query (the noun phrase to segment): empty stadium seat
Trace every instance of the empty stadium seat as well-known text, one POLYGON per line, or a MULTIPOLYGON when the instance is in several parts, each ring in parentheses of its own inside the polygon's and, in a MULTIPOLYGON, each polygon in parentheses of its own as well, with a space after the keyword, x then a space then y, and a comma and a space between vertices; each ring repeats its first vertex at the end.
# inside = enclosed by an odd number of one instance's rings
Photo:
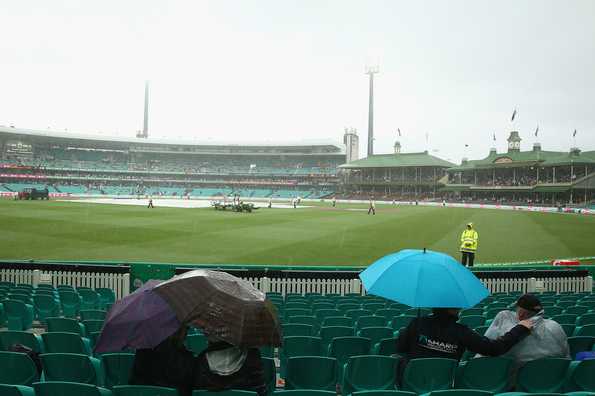
POLYGON ((84 325, 80 323, 75 319, 70 318, 54 317, 50 317, 46 319, 48 332, 63 332, 74 333, 82 336, 86 336, 84 325))
POLYGON ((384 355, 388 356, 392 355, 397 354, 396 346, 397 338, 385 338, 387 339, 382 339, 374 345, 372 349, 372 353, 378 355, 384 355))
POLYGON ((420 394, 438 390, 446 390, 452 387, 454 380, 456 367, 458 362, 452 359, 434 358, 427 358, 423 359, 413 359, 408 362, 403 375, 403 389, 420 394))
POLYGON ((288 359, 298 356, 322 356, 322 347, 321 338, 317 337, 301 336, 291 336, 289 337, 284 337, 283 341, 283 345, 280 350, 281 372, 282 376, 285 377, 288 359))
POLYGON ((81 298, 81 302, 80 309, 85 310, 98 309, 103 308, 101 303, 100 296, 95 290, 83 288, 77 288, 77 292, 81 298))
POLYGON ((186 348, 190 351, 197 355, 207 348, 208 344, 208 341, 206 336, 202 334, 193 334, 191 335, 187 335, 185 341, 186 348))
POLYGON ((83 354, 65 353, 46 353, 40 355, 43 367, 45 381, 63 381, 89 384, 99 386, 103 386, 103 372, 100 360, 83 354))
POLYGON ((327 317, 323 319, 322 324, 323 327, 337 326, 352 327, 353 325, 353 320, 350 318, 343 316, 336 317, 332 316, 334 317, 327 317))
POLYGON ((32 305, 26 304, 21 301, 7 299, 3 301, 3 303, 8 329, 18 331, 27 330, 31 328, 33 321, 34 313, 32 305))
POLYGON ((561 390, 565 380, 567 371, 570 364, 570 360, 557 358, 545 358, 527 362, 523 367, 521 367, 518 373, 516 386, 518 391, 534 393, 556 393, 561 390))
POLYGON ((132 353, 105 353, 107 354, 102 354, 101 359, 105 376, 105 386, 110 389, 117 385, 128 385, 129 378, 133 366, 135 355, 132 353))
POLYGON ((356 330, 360 330, 366 327, 384 327, 388 324, 385 318, 381 316, 361 316, 356 320, 355 324, 356 330))
POLYGON ((37 318, 41 321, 45 321, 49 317, 54 317, 60 315, 60 308, 59 304, 57 300, 53 295, 36 294, 33 298, 35 311, 37 318))
POLYGON ((395 390, 395 374, 397 370, 398 359, 387 356, 358 356, 350 357, 344 367, 344 371, 342 380, 341 395, 349 395, 356 391, 373 390, 395 390))
POLYGON ((61 381, 54 381, 52 382, 38 382, 33 384, 36 396, 108 396, 112 396, 112 392, 104 388, 103 388, 89 384, 61 381))
POLYGON ((314 330, 313 326, 308 324, 293 323, 282 324, 283 334, 285 337, 292 336, 311 336, 314 334, 314 330))
POLYGON ((67 353, 91 355, 91 347, 89 339, 80 336, 79 334, 66 332, 50 332, 42 334, 42 337, 46 353, 67 353))
POLYGON ((343 326, 322 326, 319 333, 321 339, 323 351, 327 353, 331 342, 333 338, 340 337, 346 337, 355 335, 355 331, 353 327, 343 326))
POLYGON ((24 353, 2 351, 0 354, 0 384, 21 385, 25 385, 29 386, 39 380, 39 376, 36 365, 28 355, 24 353))
POLYGON ((8 351, 11 346, 16 344, 20 344, 25 346, 31 349, 35 352, 40 353, 44 351, 43 342, 40 336, 29 332, 21 331, 0 331, 0 351, 8 351))
POLYGON ((390 325, 393 330, 399 330, 402 328, 406 328, 412 320, 416 318, 415 316, 409 315, 404 315, 396 317, 391 321, 390 325))
POLYGON ((449 390, 432 391, 426 395, 429 396, 492 396, 493 394, 492 392, 484 391, 476 389, 451 389, 449 390))
POLYGON ((142 385, 120 385, 122 386, 117 386, 112 389, 113 396, 179 396, 177 389, 163 387, 142 385))
POLYGON ((570 383, 572 388, 579 391, 588 392, 595 392, 595 359, 591 359, 589 360, 584 360, 578 363, 573 369, 571 373, 570 383))
POLYGON ((371 346, 372 346, 379 342, 383 339, 390 338, 393 336, 393 330, 389 327, 367 327, 358 331, 357 334, 358 336, 370 339, 371 346))
POLYGON ((313 389, 333 391, 336 389, 337 379, 337 359, 325 357, 305 356, 303 357, 292 357, 288 359, 287 366, 287 373, 285 379, 285 389, 313 389))
POLYGON ((71 318, 75 318, 78 314, 81 307, 81 297, 75 292, 68 289, 59 289, 60 303, 61 303, 62 309, 64 316, 71 318))
POLYGON ((505 392, 509 386, 509 378, 513 360, 500 357, 481 357, 472 359, 461 365, 461 374, 457 376, 456 387, 466 389, 474 389, 496 393, 505 392))
POLYGON ((0 395, 5 396, 36 396, 33 388, 28 386, 0 384, 0 395))
POLYGON ((106 316, 107 316, 107 312, 103 310, 81 310, 79 313, 82 321, 89 320, 105 320, 106 316))
POLYGON ((84 327, 85 333, 87 335, 97 332, 101 332, 104 322, 103 320, 84 320, 81 322, 84 327))
MULTIPOLYGON (((365 355, 369 354, 371 347, 370 339, 361 337, 353 336, 355 337, 337 337, 332 340, 327 355, 336 359, 338 367, 342 368, 349 358, 353 356, 365 355)), ((341 382, 343 370, 338 370, 338 378, 341 382)))

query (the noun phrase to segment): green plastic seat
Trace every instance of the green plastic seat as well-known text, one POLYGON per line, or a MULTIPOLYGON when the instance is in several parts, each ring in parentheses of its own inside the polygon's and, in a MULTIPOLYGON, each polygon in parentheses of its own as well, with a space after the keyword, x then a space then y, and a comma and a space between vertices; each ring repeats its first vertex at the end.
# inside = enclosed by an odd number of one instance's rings
POLYGON ((469 389, 474 389, 496 393, 500 393, 506 391, 510 383, 509 378, 511 373, 513 361, 502 357, 482 357, 471 359, 461 366, 461 373, 456 382, 456 388, 469 389))
POLYGON ((259 349, 262 358, 274 358, 275 354, 275 348, 271 346, 261 346, 259 349))
POLYGON ((337 309, 343 313, 343 315, 347 314, 345 313, 352 310, 360 310, 361 308, 361 304, 355 303, 339 303, 341 304, 337 304, 337 309))
POLYGON ((276 389, 276 385, 277 377, 275 360, 272 358, 261 358, 263 368, 266 387, 266 394, 271 395, 276 389))
POLYGON ((375 313, 377 311, 386 307, 386 305, 385 303, 377 302, 372 302, 370 303, 366 303, 362 304, 362 309, 371 311, 375 313))
POLYGON ((574 324, 570 323, 561 323, 560 325, 564 331, 567 337, 569 337, 573 335, 575 331, 576 326, 574 324))
POLYGON ((405 315, 409 315, 417 317, 421 317, 430 315, 433 312, 429 309, 425 308, 408 308, 402 313, 405 315))
POLYGON ((356 320, 355 324, 356 330, 360 330, 367 327, 387 327, 387 322, 385 318, 381 316, 361 316, 356 320))
POLYGON ((100 300, 100 304, 101 304, 103 309, 109 309, 115 302, 116 298, 115 293, 112 289, 108 288, 96 288, 95 290, 99 295, 100 300))
POLYGON ((84 310, 93 309, 99 309, 103 307, 101 303, 99 294, 95 290, 83 288, 77 288, 77 292, 81 298, 81 302, 80 309, 84 310))
POLYGON ((591 308, 587 306, 575 305, 577 306, 572 306, 565 309, 564 313, 570 314, 583 315, 588 313, 591 309, 591 308))
POLYGON ((6 298, 22 302, 29 305, 33 305, 33 299, 32 295, 29 295, 21 293, 11 293, 7 294, 6 298))
POLYGON ((293 336, 314 336, 314 328, 312 325, 299 323, 287 323, 282 325, 283 335, 284 337, 293 336))
POLYGON ((343 316, 339 316, 341 317, 326 317, 322 322, 322 327, 339 326, 352 327, 353 325, 353 319, 343 316))
POLYGON ((413 392, 404 391, 400 390, 372 390, 370 391, 363 391, 355 392, 351 395, 354 396, 415 396, 417 395, 413 392))
POLYGON ((44 351, 42 338, 38 335, 29 332, 21 331, 0 331, 0 351, 8 351, 11 346, 15 344, 21 344, 30 348, 34 351, 40 353, 44 351))
POLYGON ((322 323, 325 318, 330 317, 334 317, 341 316, 343 315, 341 311, 336 309, 317 309, 319 310, 314 310, 314 315, 317 319, 318 321, 322 323))
POLYGON ((550 318, 560 324, 565 323, 573 323, 573 324, 577 322, 578 315, 572 314, 561 314, 552 316, 550 318))
POLYGON ((186 336, 185 343, 187 349, 197 355, 206 349, 208 345, 208 340, 206 336, 202 334, 194 334, 186 336))
POLYGON ((353 327, 343 326, 327 326, 325 327, 321 327, 319 334, 322 341, 322 347, 324 352, 327 353, 331 342, 334 338, 338 337, 355 336, 355 331, 353 327))
POLYGON ((5 396, 35 396, 35 392, 32 387, 20 385, 16 385, 0 384, 0 395, 5 396))
POLYGON ((329 309, 334 310, 336 309, 336 305, 332 302, 324 302, 317 301, 317 302, 312 304, 312 310, 315 312, 320 310, 324 310, 329 309))
MULTIPOLYGON (((595 324, 595 313, 588 313, 577 317, 576 321, 575 321, 578 326, 582 326, 591 324, 595 324)), ((575 323, 573 322, 564 322, 567 323, 575 323)))
POLYGON ((280 354, 281 376, 285 378, 288 359, 300 356, 322 356, 322 341, 320 337, 300 336, 292 336, 288 337, 284 337, 282 348, 280 350, 280 354))
POLYGON ((564 313, 564 308, 556 306, 552 306, 554 307, 546 307, 545 310, 545 316, 549 318, 550 318, 553 316, 559 315, 564 313))
POLYGON ((470 316, 466 316, 460 317, 459 322, 460 323, 467 326, 471 328, 475 328, 484 325, 486 321, 485 317, 484 317, 480 315, 468 315, 470 316))
POLYGON ((46 353, 40 355, 40 357, 44 371, 44 377, 45 381, 64 381, 90 384, 98 386, 103 386, 103 373, 100 360, 83 354, 61 353, 46 353))
POLYGON ((366 356, 356 356, 349 358, 344 367, 343 377, 341 391, 341 395, 349 395, 356 391, 375 390, 395 390, 395 384, 398 359, 387 356, 376 356, 368 355, 366 356))
POLYGON ((402 380, 403 384, 403 390, 412 391, 418 394, 426 393, 438 390, 446 390, 452 387, 458 362, 454 359, 434 358, 426 358, 422 359, 413 359, 409 361, 405 369, 402 380))
POLYGON ((284 308, 284 315, 286 320, 288 320, 293 316, 311 316, 313 312, 309 309, 299 308, 287 308, 287 304, 284 308))
MULTIPOLYGON (((337 337, 332 340, 328 352, 329 356, 336 359, 338 367, 342 368, 350 357, 364 355, 368 355, 372 345, 370 339, 356 336, 352 337, 337 337)), ((340 369, 337 374, 340 383, 342 380, 343 369, 340 369)))
POLYGON ((130 375, 134 363, 135 353, 105 353, 107 354, 102 354, 101 359, 105 376, 105 386, 110 389, 118 385, 128 385, 130 375))
POLYGON ((576 337, 568 337, 567 341, 568 341, 570 352, 571 357, 573 360, 578 352, 591 351, 595 343, 595 337, 588 337, 586 336, 576 337))
POLYGON ((55 297, 52 295, 36 294, 33 299, 34 299, 34 305, 35 311, 37 318, 41 321, 45 321, 49 317, 54 317, 60 315, 60 309, 59 304, 55 297))
POLYGON ((63 332, 74 333, 82 336, 86 336, 85 327, 75 319, 70 318, 56 317, 47 317, 46 320, 48 332, 63 332))
POLYGON ((119 386, 115 386, 112 390, 114 396, 179 396, 177 389, 163 387, 142 385, 121 385, 119 386))
POLYGON ((42 334, 42 337, 46 353, 63 353, 80 354, 91 355, 91 348, 89 339, 81 337, 80 334, 64 332, 49 332, 42 334))
POLYGON ((568 301, 570 300, 559 300, 556 304, 556 306, 566 309, 565 308, 571 307, 576 305, 576 301, 574 300, 568 301))
POLYGON ((397 354, 396 346, 397 338, 385 338, 376 343, 373 347, 372 352, 373 354, 378 355, 390 356, 396 354, 397 354))
POLYGON ((595 359, 586 360, 580 361, 572 371, 570 380, 571 388, 586 392, 595 392, 595 359))
POLYGON ((55 381, 51 382, 38 382, 33 384, 36 396, 112 396, 112 392, 110 390, 89 384, 69 382, 65 381, 55 381))
POLYGON ((33 323, 34 313, 33 306, 16 300, 7 299, 3 301, 3 305, 8 326, 8 330, 12 330, 21 331, 30 329, 33 323))
POLYGON ((398 309, 390 308, 384 308, 380 309, 375 312, 375 316, 379 316, 382 317, 386 319, 386 323, 390 323, 393 319, 393 318, 398 316, 400 315, 402 311, 398 309))
MULTIPOLYGON (((307 316, 307 314, 311 314, 312 310, 311 306, 309 303, 305 302, 288 302, 290 303, 286 303, 284 307, 286 310, 297 309, 305 310, 308 313, 305 313, 307 316)), ((300 315, 304 314, 304 313, 300 313, 300 315)))
POLYGON ((80 310, 81 306, 81 298, 76 292, 68 290, 59 289, 60 302, 62 306, 63 315, 70 318, 75 318, 78 314, 80 310))
POLYGON ((484 311, 483 308, 468 308, 470 309, 466 309, 460 312, 460 317, 469 316, 475 316, 477 315, 482 316, 484 311))
POLYGON ((34 361, 25 353, 2 351, 4 352, 0 352, 0 383, 14 385, 24 385, 29 386, 40 379, 34 361))
POLYGON ((519 369, 517 380, 517 391, 533 393, 557 393, 562 389, 571 360, 558 358, 545 358, 527 362, 524 366, 519 369))
POLYGON ((288 359, 287 366, 287 373, 285 379, 285 389, 289 390, 294 389, 315 389, 332 391, 336 390, 337 378, 337 361, 333 358, 314 356, 305 356, 301 357, 292 357, 288 359))
MULTIPOLYGON (((216 391, 196 390, 193 391, 192 396, 257 396, 257 392, 242 390, 230 389, 232 390, 227 390, 215 392, 216 391)), ((158 396, 153 394, 150 396, 158 396)), ((165 393, 164 396, 168 396, 165 393)), ((137 396, 142 396, 141 394, 137 396)), ((138 395, 133 395, 136 396, 138 395)))
POLYGON ((345 316, 352 318, 354 322, 358 320, 360 317, 365 316, 372 316, 373 312, 369 310, 361 309, 356 309, 354 310, 349 310, 345 312, 345 316))
POLYGON ((273 396, 336 396, 336 391, 311 390, 313 389, 300 389, 298 390, 282 390, 274 392, 273 396))
POLYGON ((427 396, 492 396, 493 394, 492 392, 479 390, 480 389, 449 389, 451 390, 446 390, 434 391, 430 392, 427 396))
POLYGON ((416 318, 416 316, 410 315, 403 315, 395 317, 392 321, 391 320, 390 327, 394 330, 399 330, 402 328, 406 328, 409 324, 410 322, 416 318))
POLYGON ((379 342, 383 339, 393 337, 393 330, 389 327, 365 327, 357 332, 357 336, 370 339, 371 346, 372 346, 379 342))
POLYGON ((86 335, 96 332, 101 332, 104 322, 103 320, 84 320, 81 322, 84 327, 86 335))
POLYGON ((304 316, 298 315, 300 316, 293 316, 289 317, 289 323, 296 324, 302 324, 311 325, 313 328, 313 334, 317 334, 319 326, 320 325, 316 317, 312 316, 304 316))
POLYGON ((577 336, 595 337, 595 324, 586 324, 588 325, 578 326, 577 325, 575 333, 572 335, 577 336))
POLYGON ((107 311, 101 310, 81 310, 79 313, 82 321, 89 320, 100 320, 104 321, 107 315, 107 311))

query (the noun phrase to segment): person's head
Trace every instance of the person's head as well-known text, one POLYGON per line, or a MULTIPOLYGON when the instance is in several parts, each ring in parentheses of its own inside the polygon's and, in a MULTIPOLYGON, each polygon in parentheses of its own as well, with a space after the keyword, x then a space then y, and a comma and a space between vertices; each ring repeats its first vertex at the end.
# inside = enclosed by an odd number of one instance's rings
POLYGON ((473 223, 468 223, 466 227, 468 228, 466 229, 470 229, 469 230, 473 228, 473 223))
POLYGON ((461 309, 457 308, 433 308, 432 311, 434 315, 439 316, 448 316, 453 317, 458 319, 461 309))
POLYGON ((544 309, 540 301, 536 296, 529 294, 523 294, 517 301, 517 307, 516 311, 518 320, 520 321, 528 319, 534 316, 538 313, 544 309))

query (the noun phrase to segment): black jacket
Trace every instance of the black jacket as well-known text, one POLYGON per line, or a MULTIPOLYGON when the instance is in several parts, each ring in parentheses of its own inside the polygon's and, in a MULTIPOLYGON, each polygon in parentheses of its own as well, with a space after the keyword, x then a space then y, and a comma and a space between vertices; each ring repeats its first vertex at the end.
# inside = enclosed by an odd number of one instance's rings
POLYGON ((194 372, 196 364, 196 359, 191 352, 170 337, 153 349, 140 349, 136 351, 135 357, 129 381, 130 385, 149 385, 176 388, 181 396, 190 396, 192 392, 193 386, 194 372))
POLYGON ((447 358, 460 360, 466 350, 486 356, 498 356, 505 353, 529 334, 529 330, 520 324, 516 326, 503 336, 495 340, 489 339, 477 333, 465 325, 458 323, 456 317, 445 314, 433 315, 414 319, 405 330, 400 333, 397 342, 397 352, 403 355, 407 360, 419 358, 447 358))

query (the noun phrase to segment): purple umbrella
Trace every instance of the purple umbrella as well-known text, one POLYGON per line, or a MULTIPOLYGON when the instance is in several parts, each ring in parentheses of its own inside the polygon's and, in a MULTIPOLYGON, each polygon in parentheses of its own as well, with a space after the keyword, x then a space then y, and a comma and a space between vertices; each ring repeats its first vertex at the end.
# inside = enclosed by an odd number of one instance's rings
POLYGON ((94 349, 96 353, 114 352, 129 349, 153 348, 178 330, 180 325, 175 313, 166 301, 152 290, 162 281, 150 280, 133 293, 116 302, 109 311, 102 330, 94 349))

